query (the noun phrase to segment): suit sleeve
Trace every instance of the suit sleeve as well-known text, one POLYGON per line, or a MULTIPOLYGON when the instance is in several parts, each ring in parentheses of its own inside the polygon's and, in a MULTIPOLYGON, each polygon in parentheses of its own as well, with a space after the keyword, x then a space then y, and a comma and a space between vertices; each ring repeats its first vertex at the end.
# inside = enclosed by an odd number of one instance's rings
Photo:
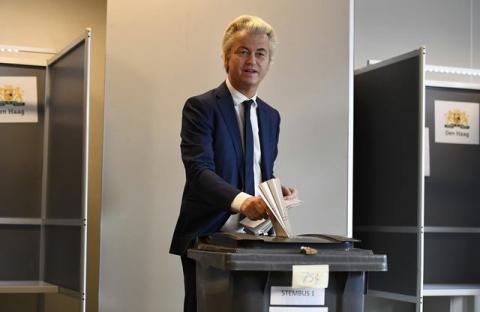
POLYGON ((183 108, 182 117, 181 142, 181 153, 186 172, 187 185, 193 192, 196 198, 200 198, 204 202, 209 204, 214 210, 225 209, 229 209, 232 201, 241 191, 228 183, 215 173, 215 168, 213 144, 214 121, 215 115, 212 107, 199 101, 197 98, 189 98, 183 108))

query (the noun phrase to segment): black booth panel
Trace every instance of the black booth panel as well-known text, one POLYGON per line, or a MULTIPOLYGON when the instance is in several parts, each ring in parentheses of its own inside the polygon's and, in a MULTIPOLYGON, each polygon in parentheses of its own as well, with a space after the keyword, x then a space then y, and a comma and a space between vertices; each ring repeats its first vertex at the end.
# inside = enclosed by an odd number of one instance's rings
POLYGON ((78 226, 45 226, 45 281, 57 285, 76 291, 80 291, 81 265, 81 235, 82 227, 78 226))
POLYGON ((353 203, 354 225, 418 226, 419 172, 420 168, 419 161, 419 135, 424 131, 420 127, 420 101, 421 95, 420 70, 421 60, 419 55, 362 73, 356 73, 354 83, 354 172, 353 203))
POLYGON ((47 218, 79 219, 83 216, 82 209, 82 182, 83 156, 84 82, 85 44, 81 43, 49 67, 50 88, 49 117, 49 140, 48 161, 49 165, 48 176, 47 218))
POLYGON ((0 280, 6 281, 9 280, 39 280, 39 261, 40 239, 40 226, 26 225, 0 225, 0 248, 1 252, 0 261, 0 280))
POLYGON ((472 90, 436 87, 426 87, 426 127, 429 127, 430 155, 430 176, 425 178, 425 226, 475 227, 480 227, 480 145, 435 143, 435 111, 434 104, 436 100, 480 103, 480 90, 472 90))
POLYGON ((386 254, 388 261, 388 272, 370 272, 368 278, 368 285, 369 289, 396 293, 413 296, 416 296, 417 286, 418 241, 418 235, 414 233, 394 233, 372 232, 354 232, 355 238, 360 239, 360 243, 356 244, 356 247, 374 250, 375 254, 386 254))
POLYGON ((0 76, 32 76, 37 78, 37 97, 38 123, 0 123, 0 217, 21 218, 39 218, 41 214, 41 201, 43 154, 45 91, 45 67, 21 65, 0 64, 0 76))
POLYGON ((480 261, 480 233, 473 234, 473 233, 466 234, 462 233, 425 233, 424 264, 425 263, 424 283, 429 284, 480 284, 480 269, 479 265, 480 261))

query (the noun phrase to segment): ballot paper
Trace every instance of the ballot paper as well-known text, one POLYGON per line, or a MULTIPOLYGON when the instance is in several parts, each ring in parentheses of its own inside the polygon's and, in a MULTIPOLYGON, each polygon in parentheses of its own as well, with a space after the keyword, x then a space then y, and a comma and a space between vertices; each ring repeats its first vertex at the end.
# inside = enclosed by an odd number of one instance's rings
MULTIPOLYGON (((253 221, 248 218, 243 218, 240 222, 246 232, 256 235, 264 235, 268 233, 272 228, 272 223, 270 219, 262 219, 253 221)), ((300 206, 304 202, 297 198, 296 198, 289 200, 284 200, 288 210, 294 207, 300 206)))
POLYGON ((300 200, 296 199, 289 201, 285 201, 282 193, 280 179, 276 178, 261 183, 258 187, 260 195, 267 205, 269 211, 270 219, 263 219, 255 221, 245 218, 240 223, 245 227, 245 231, 258 235, 267 233, 273 226, 276 236, 281 237, 292 237, 293 235, 288 215, 288 209, 301 204, 300 200))

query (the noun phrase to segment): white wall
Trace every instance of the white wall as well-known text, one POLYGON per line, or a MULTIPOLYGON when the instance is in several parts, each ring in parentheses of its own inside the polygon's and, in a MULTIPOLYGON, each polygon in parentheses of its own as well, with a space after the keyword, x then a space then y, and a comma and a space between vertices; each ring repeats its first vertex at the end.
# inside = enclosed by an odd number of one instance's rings
POLYGON ((105 119, 104 180, 103 186, 100 307, 102 311, 180 311, 183 297, 182 277, 179 258, 168 254, 170 240, 179 211, 184 178, 179 149, 181 110, 186 98, 218 86, 225 78, 220 55, 220 44, 224 28, 236 16, 247 13, 262 16, 276 28, 279 38, 275 61, 259 92, 261 97, 280 110, 282 116, 280 153, 275 172, 285 183, 297 186, 305 205, 292 212, 295 232, 345 234, 347 230, 347 184, 349 57, 349 0, 286 0, 240 1, 208 0, 202 1, 138 0, 109 2, 107 12, 106 94, 105 119))
MULTIPOLYGON (((473 68, 480 69, 480 0, 406 0, 402 1, 394 0, 355 0, 355 68, 365 67, 367 59, 374 59, 381 60, 416 49, 424 44, 427 49, 426 64, 473 68)), ((480 79, 474 79, 457 77, 435 76, 428 74, 427 79, 448 79, 469 81, 479 83, 480 79)))

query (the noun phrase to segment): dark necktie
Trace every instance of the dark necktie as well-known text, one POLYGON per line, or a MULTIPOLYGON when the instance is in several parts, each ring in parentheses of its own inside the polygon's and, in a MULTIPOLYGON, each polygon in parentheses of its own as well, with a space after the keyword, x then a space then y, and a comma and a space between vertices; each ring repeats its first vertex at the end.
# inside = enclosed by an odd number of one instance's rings
POLYGON ((250 118, 250 111, 253 100, 248 100, 243 102, 244 108, 244 143, 245 151, 244 186, 244 191, 249 194, 255 195, 254 176, 253 166, 254 152, 253 133, 252 126, 250 118))

